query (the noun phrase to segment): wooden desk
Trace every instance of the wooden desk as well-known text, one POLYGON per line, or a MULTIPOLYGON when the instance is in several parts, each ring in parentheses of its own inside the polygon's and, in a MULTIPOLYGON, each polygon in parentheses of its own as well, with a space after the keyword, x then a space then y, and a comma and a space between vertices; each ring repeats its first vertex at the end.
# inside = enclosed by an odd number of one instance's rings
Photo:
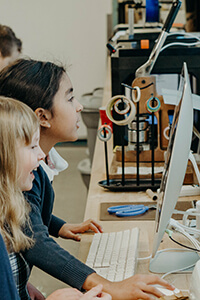
MULTIPOLYGON (((140 227, 139 253, 139 257, 146 257, 150 255, 152 247, 154 231, 154 221, 100 221, 100 203, 107 202, 139 202, 137 201, 145 202, 149 202, 150 199, 145 192, 111 192, 102 188, 98 184, 98 182, 106 178, 105 172, 104 151, 104 143, 97 139, 95 149, 91 174, 91 178, 86 207, 84 219, 92 218, 98 221, 102 226, 105 232, 118 231, 128 229, 135 227, 140 227)), ((166 279, 180 289, 187 289, 189 286, 189 281, 190 275, 178 274, 180 275, 169 275, 166 279)), ((89 249, 93 234, 82 234, 82 240, 80 244, 79 259, 85 262, 89 249)), ((103 102, 104 106, 111 97, 110 84, 110 71, 108 67, 108 73, 106 81, 103 102)), ((149 261, 140 261, 138 265, 137 273, 149 273, 148 269, 149 261)), ((166 235, 160 248, 170 248, 168 247, 176 248, 176 245, 171 243, 168 237, 166 235)), ((108 140, 109 164, 112 160, 112 140, 108 140)), ((194 199, 200 200, 200 196, 196 197, 187 197, 188 202, 194 199)), ((180 198, 180 202, 186 199, 180 198)))

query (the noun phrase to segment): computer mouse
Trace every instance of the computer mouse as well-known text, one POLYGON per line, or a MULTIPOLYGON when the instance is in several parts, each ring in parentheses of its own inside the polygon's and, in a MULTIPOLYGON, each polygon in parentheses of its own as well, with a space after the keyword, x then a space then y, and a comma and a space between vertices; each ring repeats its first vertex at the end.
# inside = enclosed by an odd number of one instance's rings
POLYGON ((180 295, 181 297, 181 291, 177 288, 176 287, 173 291, 163 287, 164 286, 156 285, 152 285, 162 293, 164 294, 162 295, 169 296, 174 296, 172 295, 178 296, 180 295))

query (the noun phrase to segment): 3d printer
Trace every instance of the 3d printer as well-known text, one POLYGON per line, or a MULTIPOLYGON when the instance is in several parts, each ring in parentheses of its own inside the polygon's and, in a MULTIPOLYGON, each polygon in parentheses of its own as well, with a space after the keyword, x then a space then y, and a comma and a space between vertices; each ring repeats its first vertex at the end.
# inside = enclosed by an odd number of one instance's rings
MULTIPOLYGON (((154 169, 163 165, 164 159, 164 154, 167 148, 170 128, 170 124, 173 114, 174 105, 165 104, 162 96, 157 93, 155 77, 149 74, 153 71, 156 74, 178 74, 181 70, 183 61, 186 61, 189 67, 190 74, 196 79, 200 79, 200 53, 200 48, 196 47, 185 48, 177 47, 173 47, 160 54, 161 50, 181 4, 181 1, 174 1, 168 16, 160 34, 152 50, 148 49, 143 50, 131 47, 129 42, 125 42, 123 47, 118 47, 117 51, 111 55, 112 85, 112 96, 119 95, 117 107, 122 111, 126 111, 126 104, 122 96, 120 101, 120 95, 132 95, 128 98, 137 98, 136 91, 138 86, 140 90, 140 100, 135 104, 136 108, 136 114, 134 119, 127 125, 122 126, 118 124, 124 117, 123 113, 118 113, 116 109, 112 109, 113 127, 114 144, 113 146, 116 150, 114 161, 111 166, 111 177, 114 181, 111 183, 109 189, 113 185, 126 190, 132 189, 143 190, 150 187, 155 191, 159 186, 162 173, 157 174, 154 169), (125 161, 127 169, 130 165, 134 165, 135 171, 131 173, 127 173, 124 166, 125 161), (147 167, 152 170, 148 175, 141 173, 142 167, 147 167), (121 166, 122 171, 118 173, 117 169, 121 166), (123 178, 120 185, 120 175, 123 178)), ((189 184, 192 179, 192 169, 189 168, 186 178, 189 184)), ((196 83, 196 94, 200 93, 200 87, 196 83)))

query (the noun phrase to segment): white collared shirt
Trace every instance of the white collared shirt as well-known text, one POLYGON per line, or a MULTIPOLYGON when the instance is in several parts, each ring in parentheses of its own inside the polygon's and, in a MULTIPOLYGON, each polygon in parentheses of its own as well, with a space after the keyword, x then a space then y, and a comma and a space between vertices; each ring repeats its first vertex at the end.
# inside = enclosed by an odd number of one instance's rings
POLYGON ((64 160, 58 153, 55 149, 54 147, 53 147, 48 154, 48 158, 49 162, 47 165, 46 162, 44 160, 40 161, 40 164, 43 168, 47 174, 51 183, 53 180, 55 175, 57 175, 62 171, 66 169, 67 169, 68 165, 67 161, 64 160))

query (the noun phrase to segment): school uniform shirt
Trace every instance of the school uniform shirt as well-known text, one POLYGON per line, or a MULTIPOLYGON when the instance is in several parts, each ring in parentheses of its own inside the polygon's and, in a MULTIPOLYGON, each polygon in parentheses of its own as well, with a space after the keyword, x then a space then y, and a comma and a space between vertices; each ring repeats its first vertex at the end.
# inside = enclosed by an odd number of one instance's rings
POLYGON ((9 260, 6 248, 2 237, 0 233, 0 299, 3 300, 20 300, 13 277, 9 260))
POLYGON ((21 253, 16 253, 12 252, 14 253, 9 253, 9 259, 13 275, 16 287, 21 300, 31 300, 31 299, 28 292, 27 285, 30 274, 30 269, 28 264, 24 258, 23 257, 21 253))
MULTIPOLYGON (((58 232, 65 223, 66 222, 52 214, 54 199, 54 192, 50 181, 42 166, 40 166, 34 173, 35 177, 32 190, 24 193, 25 197, 31 206, 31 210, 30 214, 31 224, 35 241, 35 245, 29 250, 25 251, 24 256, 30 266, 34 265, 41 269, 52 276, 66 283, 71 286, 81 290, 83 284, 88 276, 95 271, 84 264, 58 245, 54 239, 49 236, 50 235, 58 238, 58 232)), ((26 233, 30 236, 32 236, 32 232, 27 228, 26 233)))
POLYGON ((64 160, 55 149, 54 146, 49 152, 46 158, 47 162, 46 164, 44 160, 40 161, 40 165, 42 166, 46 173, 51 183, 53 180, 55 175, 57 175, 62 171, 68 168, 68 164, 67 161, 64 160))

